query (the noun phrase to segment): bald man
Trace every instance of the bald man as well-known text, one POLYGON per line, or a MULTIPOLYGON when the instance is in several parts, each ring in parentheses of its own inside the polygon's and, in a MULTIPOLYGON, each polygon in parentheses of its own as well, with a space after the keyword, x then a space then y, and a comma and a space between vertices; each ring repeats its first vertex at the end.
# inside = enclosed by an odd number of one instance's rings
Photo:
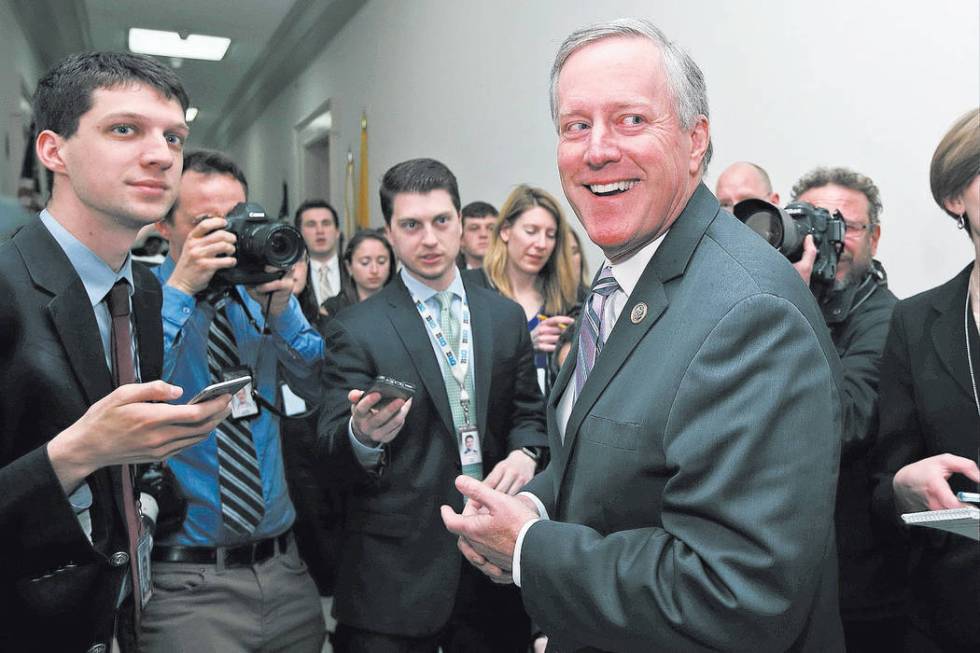
POLYGON ((722 207, 731 213, 734 205, 743 200, 751 198, 763 199, 775 205, 779 205, 779 195, 773 191, 772 185, 769 177, 765 170, 759 166, 749 162, 741 161, 732 164, 722 172, 718 179, 716 186, 716 195, 722 207))

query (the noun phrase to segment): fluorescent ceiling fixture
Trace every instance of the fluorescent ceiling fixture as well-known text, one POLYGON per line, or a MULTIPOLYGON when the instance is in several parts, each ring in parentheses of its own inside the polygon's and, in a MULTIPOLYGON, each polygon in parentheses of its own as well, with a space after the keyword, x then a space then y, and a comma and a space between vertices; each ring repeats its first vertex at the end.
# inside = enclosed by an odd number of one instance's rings
POLYGON ((188 124, 194 121, 198 114, 198 108, 193 106, 188 107, 185 113, 185 120, 188 124))
POLYGON ((177 32, 153 30, 138 28, 130 28, 128 41, 130 51, 138 53, 170 57, 216 61, 223 59, 231 42, 229 38, 194 34, 190 34, 183 40, 177 32))

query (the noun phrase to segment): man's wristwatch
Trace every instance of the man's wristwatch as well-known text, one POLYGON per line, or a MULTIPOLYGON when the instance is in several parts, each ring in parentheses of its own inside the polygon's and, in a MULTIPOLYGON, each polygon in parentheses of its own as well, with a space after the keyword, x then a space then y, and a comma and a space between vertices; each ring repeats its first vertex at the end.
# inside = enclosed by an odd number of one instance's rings
POLYGON ((525 446, 520 449, 522 453, 526 454, 530 458, 535 461, 536 465, 540 466, 543 451, 538 447, 529 447, 525 446))

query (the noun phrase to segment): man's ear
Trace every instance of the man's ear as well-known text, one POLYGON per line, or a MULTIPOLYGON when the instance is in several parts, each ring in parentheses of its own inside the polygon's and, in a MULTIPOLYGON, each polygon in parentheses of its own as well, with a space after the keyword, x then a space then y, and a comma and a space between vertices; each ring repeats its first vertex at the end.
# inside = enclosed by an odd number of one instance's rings
POLYGON ((156 228, 163 237, 168 241, 172 240, 171 226, 165 217, 159 221, 155 224, 156 228))
POLYGON ((689 172, 693 175, 700 175, 703 159, 707 152, 710 142, 710 133, 708 119, 703 115, 699 115, 691 131, 691 142, 690 167, 689 172))
POLYGON ((880 224, 873 224, 870 228, 869 233, 870 251, 872 256, 876 256, 877 247, 881 232, 880 228, 880 224))
POLYGON ((43 166, 54 173, 65 173, 66 169, 65 163, 62 156, 62 147, 65 141, 61 136, 50 130, 45 130, 37 135, 35 142, 35 149, 38 159, 43 166))

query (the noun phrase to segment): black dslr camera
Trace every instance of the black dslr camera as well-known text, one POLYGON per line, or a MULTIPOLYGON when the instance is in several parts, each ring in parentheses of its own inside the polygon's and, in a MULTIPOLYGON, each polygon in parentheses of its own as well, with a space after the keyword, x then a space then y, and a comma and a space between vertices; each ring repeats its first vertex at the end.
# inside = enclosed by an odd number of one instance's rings
POLYGON ((236 265, 231 268, 217 270, 207 290, 222 290, 238 284, 253 286, 281 278, 285 270, 300 260, 305 252, 305 244, 299 231, 292 226, 270 218, 260 204, 250 202, 237 204, 226 216, 227 224, 225 229, 236 235, 236 265), (278 272, 265 272, 266 265, 280 268, 278 272))
POLYGON ((807 202, 792 202, 783 209, 761 199, 746 199, 733 206, 734 215, 766 240, 791 262, 800 261, 804 250, 804 240, 807 235, 812 235, 818 252, 811 275, 811 283, 830 285, 834 282, 839 256, 843 248, 845 224, 842 216, 838 210, 832 214, 826 209, 818 208, 807 202))

